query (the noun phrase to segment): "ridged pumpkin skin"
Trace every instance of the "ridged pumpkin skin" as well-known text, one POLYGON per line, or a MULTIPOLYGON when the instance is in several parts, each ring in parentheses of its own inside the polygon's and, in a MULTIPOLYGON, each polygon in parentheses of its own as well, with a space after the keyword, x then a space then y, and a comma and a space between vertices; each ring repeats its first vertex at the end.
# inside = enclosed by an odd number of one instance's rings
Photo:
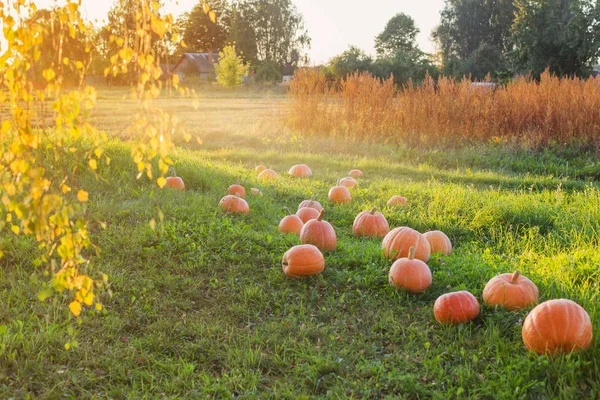
POLYGON ((355 178, 359 178, 363 176, 363 172, 361 170, 357 169, 352 169, 354 170, 349 171, 348 175, 351 177, 355 178))
POLYGON ((301 230, 305 223, 296 215, 288 215, 281 220, 278 227, 279 231, 283 233, 291 233, 299 235, 301 230))
POLYGON ((300 233, 300 239, 301 243, 314 245, 322 251, 333 251, 336 249, 337 241, 335 230, 328 222, 323 220, 324 211, 322 211, 317 219, 312 219, 305 223, 300 233))
POLYGON ((166 186, 170 188, 180 190, 184 190, 185 188, 184 182, 183 182, 182 178, 178 177, 167 177, 166 180, 166 186))
POLYGON ((306 208, 304 208, 299 209, 296 213, 296 215, 300 218, 303 223, 307 223, 308 221, 312 219, 316 219, 319 217, 320 213, 319 211, 313 208, 304 207, 306 208))
POLYGON ((588 314, 579 304, 567 299, 548 300, 534 308, 525 319, 522 330, 522 336, 525 346, 539 354, 551 354, 566 353, 578 350, 584 350, 590 347, 593 337, 592 323, 588 314))
POLYGON ((277 172, 271 169, 265 169, 258 175, 258 179, 261 180, 274 180, 278 179, 278 175, 277 172))
POLYGON ((251 193, 254 195, 261 197, 263 196, 263 193, 257 188, 251 188, 251 193))
POLYGON ((358 183, 354 178, 350 177, 347 177, 340 179, 339 184, 341 186, 345 186, 351 189, 352 188, 356 187, 358 184, 358 183))
POLYGON ((390 198, 387 203, 388 206, 395 206, 406 205, 407 201, 408 200, 404 197, 400 196, 394 196, 390 198))
POLYGON ((402 288, 411 293, 421 293, 428 289, 432 283, 432 274, 430 268, 422 261, 414 258, 414 247, 410 250, 408 258, 402 258, 397 260, 393 263, 388 276, 389 283, 397 288, 402 288))
POLYGON ((333 202, 337 204, 341 204, 346 203, 351 201, 351 195, 349 189, 345 186, 339 185, 331 188, 328 194, 328 198, 333 202))
POLYGON ((485 304, 492 306, 500 306, 510 311, 516 310, 529 307, 537 303, 539 298, 539 292, 537 286, 530 280, 516 271, 514 274, 508 273, 499 275, 491 279, 485 286, 482 297, 485 304))
POLYGON ((426 238, 430 245, 430 250, 431 254, 440 253, 445 256, 452 254, 452 246, 451 242, 446 234, 440 231, 428 231, 423 234, 425 238, 426 238))
POLYGON ((358 214, 353 223, 353 235, 361 237, 384 237, 389 231, 389 226, 388 222, 383 214, 376 212, 376 208, 374 208, 370 211, 365 211, 358 214))
POLYGON ((430 246, 428 241, 422 234, 415 230, 407 227, 399 227, 390 231, 384 238, 382 244, 382 249, 385 256, 389 259, 395 260, 408 256, 411 247, 415 247, 415 258, 419 259, 426 262, 430 259, 430 246))
POLYGON ((246 198, 246 191, 244 187, 238 184, 234 184, 230 186, 229 185, 228 192, 230 195, 236 195, 242 198, 246 198))
POLYGON ((262 165, 259 165, 255 167, 255 171, 260 174, 262 172, 267 169, 264 165, 260 164, 262 165))
POLYGON ((312 200, 306 200, 302 201, 299 205, 298 210, 302 208, 313 208, 320 212, 324 209, 321 204, 317 201, 310 199, 312 200))
POLYGON ((312 173, 311 169, 305 164, 300 164, 292 166, 288 172, 288 173, 293 176, 300 177, 309 177, 313 174, 312 173))
POLYGON ((297 245, 288 250, 284 255, 282 261, 282 265, 284 274, 290 277, 299 278, 319 274, 324 270, 324 259, 323 255, 316 246, 308 244, 309 245, 297 245))
POLYGON ((247 202, 243 199, 237 196, 232 195, 228 195, 220 199, 219 206, 224 212, 229 213, 236 213, 249 214, 249 206, 247 202))
POLYGON ((459 291, 442 295, 435 301, 434 308, 434 315, 436 320, 443 324, 452 324, 456 325, 468 322, 476 318, 479 314, 480 306, 476 298, 469 291, 459 291))

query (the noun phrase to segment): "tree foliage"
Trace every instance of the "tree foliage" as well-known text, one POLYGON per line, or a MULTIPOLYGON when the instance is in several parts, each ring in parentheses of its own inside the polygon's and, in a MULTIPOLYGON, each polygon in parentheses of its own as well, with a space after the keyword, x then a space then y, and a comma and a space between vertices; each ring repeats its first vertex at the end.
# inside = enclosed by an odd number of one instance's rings
POLYGON ((227 0, 208 0, 205 2, 200 0, 189 12, 182 14, 178 21, 178 24, 183 33, 183 38, 189 50, 195 52, 217 52, 224 47, 229 35, 231 27, 231 11, 227 0), (217 15, 216 22, 211 21, 211 17, 205 12, 205 4, 209 6, 217 15))
POLYGON ((229 88, 233 88, 240 85, 243 81, 243 78, 248 75, 248 67, 240 56, 237 55, 235 45, 224 46, 223 51, 219 53, 219 62, 215 66, 215 71, 217 75, 217 81, 224 87, 229 88))
POLYGON ((375 47, 378 57, 383 57, 392 56, 399 51, 406 52, 412 51, 415 47, 415 40, 419 30, 416 26, 413 18, 403 13, 398 13, 388 21, 383 31, 375 38, 375 47))

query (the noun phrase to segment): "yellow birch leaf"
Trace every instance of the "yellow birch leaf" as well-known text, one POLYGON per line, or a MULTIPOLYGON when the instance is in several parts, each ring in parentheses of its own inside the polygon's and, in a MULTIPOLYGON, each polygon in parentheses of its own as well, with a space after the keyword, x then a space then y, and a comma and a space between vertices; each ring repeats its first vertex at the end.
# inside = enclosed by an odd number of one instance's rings
POLYGON ((69 308, 73 315, 77 317, 80 315, 82 308, 81 303, 77 301, 73 301, 69 304, 69 308))
POLYGON ((163 177, 159 177, 157 180, 158 187, 159 186, 162 190, 166 184, 166 179, 163 177))
POLYGON ((77 194, 77 197, 80 202, 87 202, 89 198, 88 192, 87 192, 83 190, 79 190, 77 194))

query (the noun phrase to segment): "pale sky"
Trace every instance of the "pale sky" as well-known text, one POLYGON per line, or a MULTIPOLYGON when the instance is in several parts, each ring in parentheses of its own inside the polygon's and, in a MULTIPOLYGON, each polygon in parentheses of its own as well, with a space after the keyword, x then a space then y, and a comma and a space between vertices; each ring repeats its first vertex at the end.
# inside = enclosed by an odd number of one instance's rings
MULTIPOLYGON (((312 41, 308 54, 312 64, 319 64, 327 61, 332 57, 347 49, 351 45, 355 45, 369 53, 374 55, 374 37, 382 31, 387 21, 398 12, 403 12, 413 17, 418 27, 421 31, 418 37, 418 43, 423 51, 432 52, 434 47, 429 39, 431 31, 439 22, 439 12, 443 5, 443 0, 293 0, 299 11, 304 17, 307 29, 312 41)), ((114 0, 82 0, 82 4, 89 19, 102 21, 106 16, 114 0)), ((176 17, 180 14, 191 9, 199 0, 165 0, 166 11, 171 13, 176 17)), ((34 0, 39 8, 52 6, 57 0, 34 0)))

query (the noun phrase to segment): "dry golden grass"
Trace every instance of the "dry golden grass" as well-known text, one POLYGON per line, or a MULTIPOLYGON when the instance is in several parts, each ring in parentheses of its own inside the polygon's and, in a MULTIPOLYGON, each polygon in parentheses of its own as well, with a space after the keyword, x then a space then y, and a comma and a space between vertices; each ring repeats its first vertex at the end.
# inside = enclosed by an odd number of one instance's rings
POLYGON ((471 87, 470 81, 442 78, 436 83, 430 78, 421 85, 409 84, 397 91, 391 79, 382 81, 366 73, 349 75, 338 87, 333 87, 321 72, 313 69, 298 71, 290 89, 290 110, 287 122, 292 129, 314 135, 342 136, 351 139, 381 139, 412 144, 450 142, 469 140, 488 140, 525 143, 535 145, 574 143, 598 145, 600 128, 600 79, 559 78, 548 73, 542 75, 540 82, 521 78, 495 90, 471 87))

